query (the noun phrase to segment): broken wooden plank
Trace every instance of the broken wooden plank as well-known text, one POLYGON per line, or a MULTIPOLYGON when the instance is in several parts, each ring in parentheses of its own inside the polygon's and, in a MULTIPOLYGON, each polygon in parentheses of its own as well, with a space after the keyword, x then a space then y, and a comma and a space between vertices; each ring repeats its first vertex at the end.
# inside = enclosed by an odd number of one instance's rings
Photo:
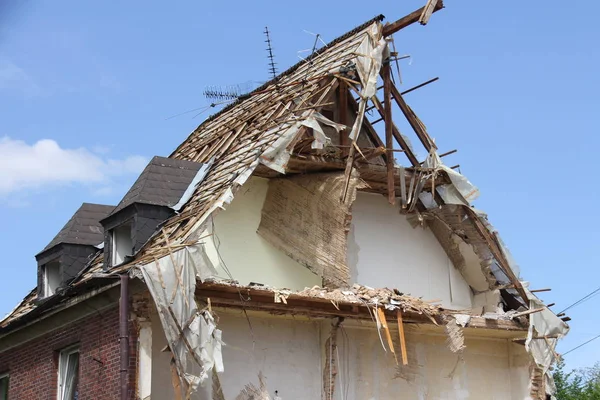
POLYGON ((419 139, 422 143, 428 152, 430 152, 432 148, 437 150, 437 147, 427 132, 422 123, 418 118, 414 112, 408 105, 404 100, 402 96, 398 90, 395 85, 391 85, 392 95, 400 109, 416 134, 419 139))
POLYGON ((536 289, 530 290, 531 293, 544 292, 552 291, 551 290, 551 288, 545 288, 541 289, 536 289))
MULTIPOLYGON (((338 122, 348 127, 349 118, 348 120, 348 90, 346 82, 340 79, 338 90, 338 100, 339 120, 338 122)), ((348 145, 348 130, 341 130, 339 133, 339 143, 343 146, 348 145)), ((348 155, 348 150, 343 150, 343 155, 348 155)))
POLYGON ((390 350, 393 354, 397 365, 398 365, 398 361, 396 353, 394 349, 394 347, 390 331, 387 322, 386 317, 382 309, 383 308, 377 308, 378 318, 385 332, 387 341, 388 342, 388 346, 390 350))
POLYGON ((387 167, 387 185, 388 201, 391 205, 395 205, 394 171, 394 155, 391 150, 393 147, 392 121, 391 90, 391 69, 390 69, 389 60, 382 66, 382 73, 384 77, 384 108, 385 130, 387 157, 386 165, 387 167))
POLYGON ((398 310, 396 314, 399 333, 399 337, 401 350, 402 361, 403 365, 408 365, 408 359, 406 343, 405 338, 404 326, 402 314, 402 311, 398 310))
POLYGON ((428 22, 434 10, 438 3, 438 0, 428 0, 421 15, 419 19, 419 23, 422 25, 426 25, 428 22))
MULTIPOLYGON (((427 7, 425 6, 401 18, 394 22, 384 26, 383 31, 383 36, 389 36, 398 31, 420 20, 421 16, 427 7)), ((438 1, 433 10, 432 13, 435 13, 443 8, 443 1, 438 1)))
POLYGON ((402 92, 401 91, 401 95, 404 95, 418 89, 436 81, 439 80, 439 77, 436 77, 413 87, 402 92))
MULTIPOLYGON (((403 150, 404 150, 407 157, 413 166, 419 166, 420 164, 418 160, 412 151, 409 145, 399 131, 395 124, 392 124, 392 133, 394 137, 403 150)), ((383 116, 384 114, 384 107, 376 96, 374 96, 370 99, 380 115, 383 116)))
POLYGON ((537 309, 530 309, 522 312, 516 313, 511 316, 512 319, 523 316, 528 315, 539 312, 543 311, 546 308, 539 308, 537 309))
POLYGON ((528 307, 529 302, 528 297, 521 283, 510 267, 508 262, 505 257, 497 240, 488 230, 479 219, 479 217, 475 211, 469 207, 465 206, 464 208, 467 212, 474 222, 474 226, 478 232, 483 238, 487 244, 490 251, 494 257, 503 273, 507 276, 510 281, 514 286, 515 290, 519 293, 524 302, 524 306, 528 307))

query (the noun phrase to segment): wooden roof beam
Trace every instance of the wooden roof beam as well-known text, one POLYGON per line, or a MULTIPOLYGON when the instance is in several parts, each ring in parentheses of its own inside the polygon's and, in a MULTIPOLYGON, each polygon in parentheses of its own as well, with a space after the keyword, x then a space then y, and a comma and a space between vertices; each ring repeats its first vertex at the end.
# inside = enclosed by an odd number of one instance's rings
POLYGON ((384 107, 385 131, 387 154, 387 159, 386 163, 387 169, 387 183, 388 201, 391 205, 395 205, 395 197, 396 197, 394 185, 394 155, 392 151, 393 145, 393 137, 392 132, 393 120, 392 122, 391 89, 392 84, 391 79, 391 71, 389 62, 383 64, 382 70, 384 79, 384 107))
MULTIPOLYGON (((427 5, 403 17, 392 23, 387 24, 383 29, 383 36, 389 36, 398 31, 416 22, 419 22, 420 19, 427 7, 427 5)), ((433 9, 432 14, 444 8, 443 1, 439 0, 433 9)))
POLYGON ((428 152, 433 148, 437 150, 437 147, 429 135, 421 122, 413 111, 404 100, 402 96, 396 87, 392 83, 391 88, 393 97, 404 115, 420 140, 428 152))
MULTIPOLYGON (((397 127, 392 120, 392 134, 393 136, 404 151, 407 157, 413 166, 419 166, 420 163, 414 154, 397 127)), ((374 96, 370 99, 377 110, 380 116, 384 118, 384 107, 376 96, 374 96)))

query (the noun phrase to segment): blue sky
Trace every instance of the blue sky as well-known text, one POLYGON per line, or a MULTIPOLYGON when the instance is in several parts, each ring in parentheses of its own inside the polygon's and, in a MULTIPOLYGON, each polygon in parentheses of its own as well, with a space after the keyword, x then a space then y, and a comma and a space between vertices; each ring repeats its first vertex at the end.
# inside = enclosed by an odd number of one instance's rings
MULTIPOLYGON (((34 256, 48 243, 83 201, 116 204, 152 155, 168 155, 208 114, 193 119, 191 114, 166 120, 172 115, 209 104, 201 94, 207 85, 257 84, 268 79, 263 29, 266 24, 271 31, 276 60, 281 71, 298 61, 298 51, 312 47, 314 36, 304 31, 320 33, 326 42, 382 12, 391 21, 425 4, 424 0, 367 3, 350 0, 342 2, 305 1, 203 2, 21 1, 0 8, 0 214, 4 227, 1 234, 0 314, 6 314, 35 285, 36 267, 34 256)), ((400 54, 410 54, 412 59, 401 62, 404 89, 439 75, 440 80, 405 97, 424 122, 442 151, 460 150, 445 160, 448 165, 461 164, 461 171, 482 190, 476 206, 486 211, 521 266, 523 277, 533 282, 533 288, 552 287, 542 297, 560 310, 600 285, 597 254, 600 218, 595 209, 600 193, 593 176, 595 155, 588 153, 600 144, 594 117, 599 106, 600 52, 597 42, 600 33, 596 18, 600 5, 590 1, 576 10, 567 1, 484 3, 447 0, 446 9, 434 15, 428 27, 413 26, 396 35, 395 43, 400 54)), ((600 306, 599 296, 570 311, 572 332, 558 347, 563 352, 600 333, 594 309, 600 306)), ((567 356, 569 367, 588 366, 600 359, 600 339, 567 356)))

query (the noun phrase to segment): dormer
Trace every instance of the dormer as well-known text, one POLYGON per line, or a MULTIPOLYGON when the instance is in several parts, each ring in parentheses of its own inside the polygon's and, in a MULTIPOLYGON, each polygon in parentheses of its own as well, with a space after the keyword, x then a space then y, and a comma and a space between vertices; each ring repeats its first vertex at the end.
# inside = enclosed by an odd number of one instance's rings
POLYGON ((61 287, 65 286, 81 272, 91 258, 99 249, 103 242, 104 237, 103 228, 99 221, 109 215, 114 206, 87 203, 83 204, 54 238, 40 253, 35 256, 38 264, 38 297, 43 298, 51 296, 61 287))
POLYGON ((184 195, 190 192, 196 184, 203 176, 206 170, 206 164, 155 156, 150 162, 124 197, 115 208, 101 223, 104 229, 104 262, 105 270, 128 261, 150 238, 162 223, 174 214, 175 210, 183 200, 184 195))

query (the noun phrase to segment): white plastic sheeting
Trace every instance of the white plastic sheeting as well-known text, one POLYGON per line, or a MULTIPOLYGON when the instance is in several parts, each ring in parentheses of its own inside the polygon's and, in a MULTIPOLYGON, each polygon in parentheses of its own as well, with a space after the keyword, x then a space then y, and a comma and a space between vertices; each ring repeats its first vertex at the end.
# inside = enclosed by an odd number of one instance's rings
MULTIPOLYGON (((289 161, 291 154, 291 148, 295 142, 303 126, 313 129, 314 140, 311 147, 314 149, 321 149, 331 141, 325 134, 321 126, 323 124, 333 127, 338 132, 346 128, 346 126, 341 124, 335 123, 314 110, 307 110, 281 134, 279 138, 268 147, 260 156, 260 162, 266 166, 280 173, 285 174, 285 169, 289 161)), ((272 129, 279 130, 280 126, 272 129)))
POLYGON ((206 310, 198 310, 195 298, 196 276, 204 279, 217 275, 208 259, 201 244, 197 244, 185 247, 153 262, 140 267, 145 282, 156 305, 164 332, 173 355, 178 374, 183 384, 185 398, 209 381, 213 371, 220 372, 224 371, 221 349, 221 331, 217 328, 211 313, 206 310))
POLYGON ((443 164, 439 156, 435 151, 432 150, 424 162, 423 167, 428 168, 432 168, 437 174, 437 171, 444 171, 448 176, 452 183, 437 187, 438 192, 446 204, 453 204, 470 205, 470 203, 479 197, 479 189, 470 182, 466 177, 443 164))
POLYGON ((323 149, 325 145, 329 144, 332 140, 326 136, 321 126, 321 124, 327 125, 332 127, 338 132, 347 128, 345 125, 336 123, 330 120, 318 112, 315 112, 302 123, 305 126, 313 129, 314 140, 311 146, 314 149, 323 149))
POLYGON ((174 209, 172 210, 178 211, 189 201, 193 194, 198 184, 203 181, 214 160, 210 160, 209 162, 202 165, 190 183, 181 197, 177 204, 170 208, 174 209))
POLYGON ((384 53, 388 53, 388 41, 384 38, 376 39, 381 36, 378 25, 373 25, 368 32, 368 34, 363 40, 356 51, 357 55, 356 62, 357 71, 362 84, 362 89, 360 93, 360 101, 356 119, 349 135, 352 142, 356 141, 361 130, 363 123, 367 100, 375 95, 377 91, 377 81, 384 57, 384 53))
POLYGON ((557 354, 555 350, 559 339, 563 338, 569 331, 568 325, 558 317, 549 309, 536 297, 530 291, 526 289, 530 305, 530 309, 543 309, 542 311, 531 314, 528 335, 525 345, 527 350, 532 356, 538 367, 541 368, 546 378, 546 387, 547 393, 552 394, 556 391, 553 380, 548 371, 551 365, 557 361, 557 354))

